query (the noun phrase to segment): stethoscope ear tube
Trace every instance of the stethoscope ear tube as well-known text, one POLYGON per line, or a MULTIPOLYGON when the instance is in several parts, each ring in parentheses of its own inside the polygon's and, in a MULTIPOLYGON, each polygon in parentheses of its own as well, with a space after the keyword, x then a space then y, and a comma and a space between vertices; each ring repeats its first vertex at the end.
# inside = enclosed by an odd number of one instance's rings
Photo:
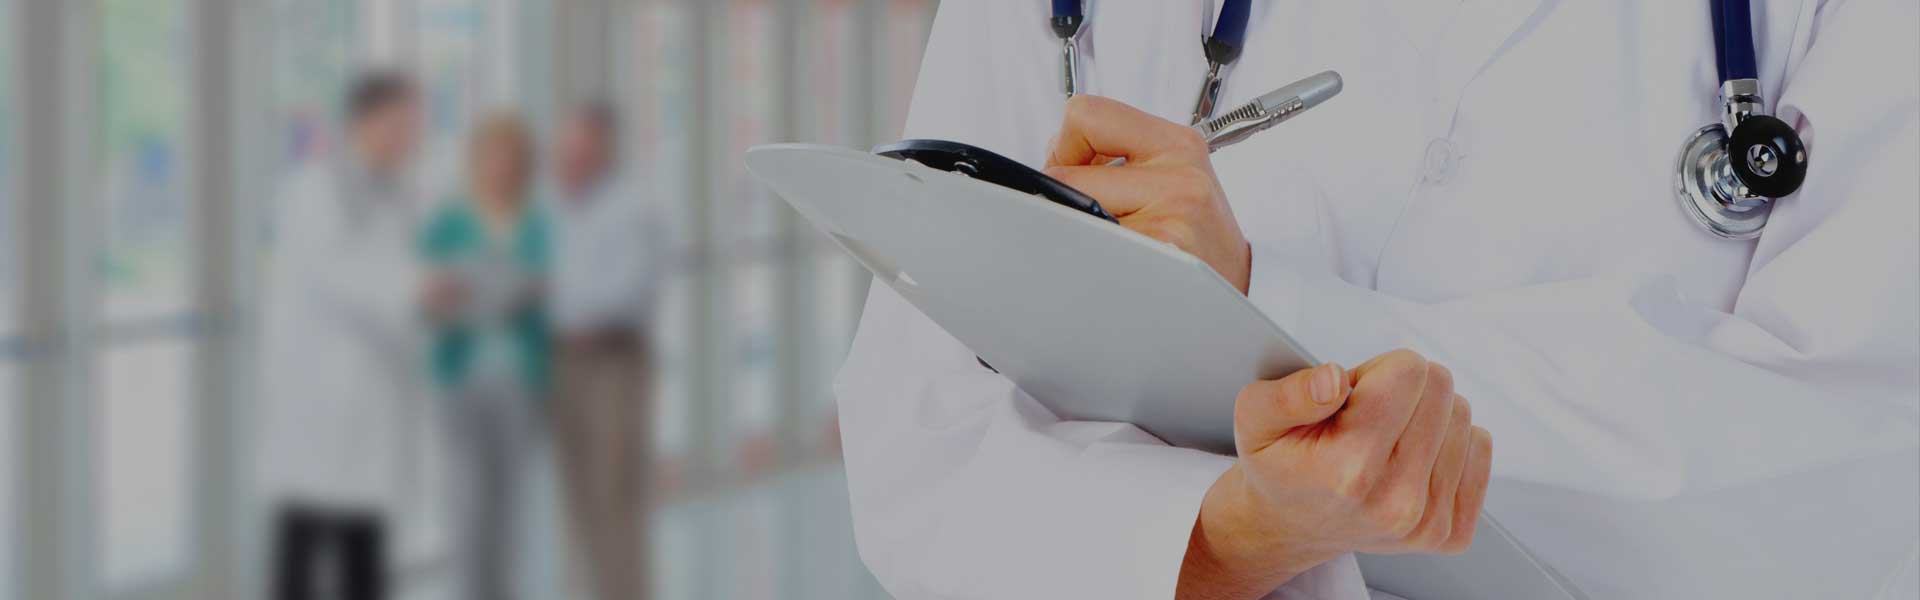
POLYGON ((1750 0, 1710 0, 1712 25, 1716 47, 1716 61, 1719 78, 1723 82, 1744 79, 1757 79, 1757 74, 1750 5, 1750 0))
POLYGON ((1244 45, 1246 32, 1250 15, 1251 0, 1225 0, 1212 32, 1206 39, 1204 46, 1207 58, 1212 62, 1222 64, 1230 64, 1236 61, 1244 45))
POLYGON ((1052 16, 1049 21, 1052 29, 1056 36, 1064 39, 1077 36, 1085 19, 1080 0, 1052 0, 1052 16))

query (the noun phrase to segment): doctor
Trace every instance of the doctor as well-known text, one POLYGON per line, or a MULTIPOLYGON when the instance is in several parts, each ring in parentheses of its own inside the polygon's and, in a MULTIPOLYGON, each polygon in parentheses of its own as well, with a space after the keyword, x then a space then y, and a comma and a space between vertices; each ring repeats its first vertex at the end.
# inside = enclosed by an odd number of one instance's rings
POLYGON ((274 521, 275 588, 270 598, 301 600, 343 584, 348 598, 381 598, 387 563, 396 545, 391 516, 408 491, 406 416, 419 408, 424 360, 415 297, 420 278, 413 244, 419 211, 408 174, 418 139, 420 110, 415 83, 399 73, 377 71, 361 75, 346 93, 346 141, 339 156, 295 174, 283 190, 276 224, 279 240, 265 309, 260 481, 274 521), (340 581, 314 581, 318 573, 334 573, 340 581))
MULTIPOLYGON (((1353 369, 1340 393, 1354 411, 1450 382, 1473 422, 1500 441, 1484 503, 1523 542, 1594 598, 1915 598, 1920 588, 1920 261, 1920 52, 1911 29, 1920 16, 1911 0, 1754 0, 1760 96, 1804 138, 1812 165, 1799 192, 1776 203, 1763 234, 1735 242, 1704 232, 1675 200, 1674 153, 1689 134, 1718 118, 1714 42, 1706 0, 1559 1, 1258 0, 1219 104, 1228 107, 1323 68, 1342 72, 1347 91, 1323 107, 1210 158, 1183 130, 1208 63, 1199 42, 1219 1, 1089 2, 1078 52, 1082 99, 1062 99, 1060 52, 1044 1, 945 2, 933 30, 905 137, 961 140, 1043 167, 1121 213, 1123 224, 1180 246, 1211 264, 1308 349, 1353 369), (1451 377, 1374 377, 1381 364, 1451 377), (1129 156, 1128 167, 1104 167, 1104 156, 1129 156)), ((863 558, 892 594, 904 598, 1368 598, 1350 551, 1382 550, 1360 539, 1286 529, 1304 513, 1335 527, 1374 523, 1325 499, 1270 491, 1308 488, 1333 455, 1277 461, 1248 450, 1248 432, 1312 420, 1312 372, 1249 385, 1237 402, 1238 459, 1169 448, 1131 425, 1059 421, 884 286, 874 286, 855 345, 837 382, 857 537, 863 558), (1229 501, 1251 487, 1265 503, 1229 501)), ((1452 551, 1417 528, 1386 550, 1452 551)))

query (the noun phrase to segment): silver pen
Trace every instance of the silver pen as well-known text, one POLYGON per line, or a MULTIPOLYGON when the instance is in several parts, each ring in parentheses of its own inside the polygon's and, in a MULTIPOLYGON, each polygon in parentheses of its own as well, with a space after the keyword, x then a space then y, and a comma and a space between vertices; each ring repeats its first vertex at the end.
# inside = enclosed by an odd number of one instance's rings
POLYGON ((1215 151, 1240 142, 1312 108, 1337 95, 1344 88, 1341 76, 1336 71, 1323 71, 1270 92, 1224 114, 1194 126, 1206 138, 1210 151, 1215 151))
MULTIPOLYGON (((1240 142, 1325 102, 1339 93, 1344 88, 1341 76, 1336 71, 1324 71, 1287 85, 1261 96, 1222 115, 1192 126, 1205 137, 1210 153, 1240 142)), ((1107 166, 1123 166, 1127 161, 1123 157, 1110 162, 1107 166)))

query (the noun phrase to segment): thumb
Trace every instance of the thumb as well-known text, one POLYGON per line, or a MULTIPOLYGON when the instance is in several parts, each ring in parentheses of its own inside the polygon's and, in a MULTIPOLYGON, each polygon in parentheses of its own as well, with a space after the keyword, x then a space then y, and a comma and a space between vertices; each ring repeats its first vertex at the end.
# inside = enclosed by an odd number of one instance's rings
POLYGON ((1050 145, 1046 166, 1078 166, 1104 164, 1103 157, 1127 157, 1131 163, 1143 162, 1163 153, 1188 147, 1181 145, 1187 141, 1200 139, 1194 129, 1163 119, 1119 101, 1103 97, 1081 94, 1068 100, 1060 131, 1050 145))
POLYGON ((1237 446, 1241 455, 1251 454, 1266 448, 1296 428, 1316 424, 1330 417, 1343 406, 1351 390, 1345 370, 1337 364, 1326 363, 1313 368, 1301 370, 1280 379, 1255 381, 1244 388, 1236 399, 1234 422, 1237 446))

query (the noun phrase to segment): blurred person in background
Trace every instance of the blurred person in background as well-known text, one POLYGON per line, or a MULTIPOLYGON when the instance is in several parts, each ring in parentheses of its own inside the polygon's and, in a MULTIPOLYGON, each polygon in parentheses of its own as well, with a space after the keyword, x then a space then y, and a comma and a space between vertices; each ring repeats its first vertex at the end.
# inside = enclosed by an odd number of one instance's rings
POLYGON ((279 243, 264 309, 264 388, 261 473, 263 496, 273 514, 274 598, 292 600, 325 598, 376 599, 384 597, 383 575, 391 543, 389 519, 403 490, 401 414, 418 391, 419 338, 415 307, 418 271, 412 243, 419 219, 408 175, 419 139, 421 120, 417 87, 406 75, 376 70, 361 75, 350 85, 345 102, 346 151, 334 160, 319 162, 289 179, 279 198, 279 243))
POLYGON ((421 231, 420 248, 427 266, 422 306, 431 328, 430 365, 451 425, 456 466, 457 569, 465 590, 457 597, 474 600, 512 597, 512 560, 524 463, 549 384, 549 334, 543 299, 550 252, 546 219, 529 197, 535 150, 529 131, 519 117, 498 112, 480 119, 466 147, 467 184, 464 191, 436 210, 421 231))
POLYGON ((573 534, 597 599, 626 600, 643 597, 647 587, 644 527, 650 455, 651 372, 648 321, 662 264, 673 248, 667 224, 616 174, 618 119, 610 104, 595 100, 573 109, 559 126, 552 144, 553 219, 556 231, 556 260, 552 295, 558 354, 554 423, 573 534))

